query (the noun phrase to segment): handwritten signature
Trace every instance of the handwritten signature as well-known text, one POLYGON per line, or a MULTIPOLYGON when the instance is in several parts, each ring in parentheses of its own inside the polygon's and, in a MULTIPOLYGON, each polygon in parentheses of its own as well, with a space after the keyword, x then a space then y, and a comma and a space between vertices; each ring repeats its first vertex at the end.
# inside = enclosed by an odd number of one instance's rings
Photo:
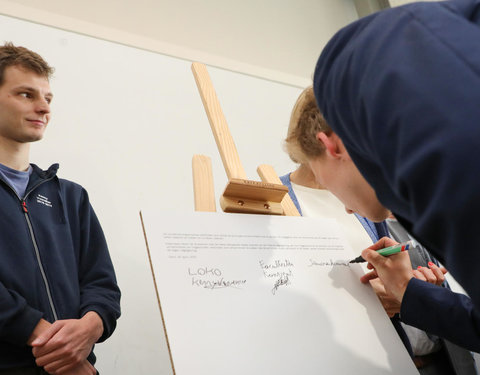
POLYGON ((348 261, 340 260, 334 261, 331 259, 327 261, 324 261, 318 262, 314 260, 310 259, 311 264, 307 265, 310 267, 315 266, 345 266, 349 267, 350 265, 348 261))
POLYGON ((290 284, 290 282, 288 276, 289 275, 282 275, 276 282, 272 290, 272 293, 274 296, 280 286, 290 284))
POLYGON ((240 289, 240 286, 246 285, 247 280, 226 280, 223 278, 216 280, 204 280, 192 277, 192 286, 202 287, 208 289, 212 289, 233 288, 240 289))

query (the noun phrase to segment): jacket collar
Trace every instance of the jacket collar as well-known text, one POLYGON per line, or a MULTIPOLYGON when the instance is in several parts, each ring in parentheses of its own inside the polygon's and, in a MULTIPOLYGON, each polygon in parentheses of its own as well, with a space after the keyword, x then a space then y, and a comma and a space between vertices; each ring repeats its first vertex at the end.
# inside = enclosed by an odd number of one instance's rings
POLYGON ((59 163, 52 164, 47 170, 43 170, 36 165, 32 163, 31 165, 33 170, 32 171, 26 191, 27 193, 34 189, 39 185, 44 182, 55 178, 59 167, 59 163))

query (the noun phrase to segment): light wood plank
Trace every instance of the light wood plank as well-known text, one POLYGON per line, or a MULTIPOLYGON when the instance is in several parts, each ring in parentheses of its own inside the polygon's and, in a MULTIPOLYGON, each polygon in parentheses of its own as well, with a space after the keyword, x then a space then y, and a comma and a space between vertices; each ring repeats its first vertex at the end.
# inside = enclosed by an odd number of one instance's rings
MULTIPOLYGON (((258 166, 257 171, 262 181, 274 184, 282 184, 282 183, 276 172, 272 166, 267 164, 263 164, 258 166)), ((300 215, 294 203, 288 194, 286 194, 281 202, 281 205, 284 211, 284 215, 289 216, 300 216, 300 215)))
POLYGON ((246 179, 246 175, 235 145, 219 102, 207 69, 205 65, 197 62, 192 63, 192 69, 199 92, 212 129, 217 146, 222 159, 227 176, 229 180, 233 178, 246 179))
POLYGON ((203 155, 194 155, 192 159, 193 186, 194 192, 195 211, 199 211, 216 212, 216 208, 213 178, 211 159, 207 156, 203 155))

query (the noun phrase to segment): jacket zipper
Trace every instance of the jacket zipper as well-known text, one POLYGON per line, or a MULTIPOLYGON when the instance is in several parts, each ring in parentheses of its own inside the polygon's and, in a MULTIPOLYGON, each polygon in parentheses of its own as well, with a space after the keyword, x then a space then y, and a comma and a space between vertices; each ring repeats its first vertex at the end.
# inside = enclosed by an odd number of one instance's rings
POLYGON ((16 191, 7 182, 2 179, 0 179, 3 183, 11 189, 17 197, 21 203, 22 208, 27 224, 35 252, 36 259, 40 269, 41 273, 42 279, 44 283, 48 299, 50 306, 54 319, 54 321, 58 320, 57 312, 53 303, 53 299, 51 293, 50 287, 46 276, 40 256, 39 250, 33 230, 28 211, 26 203, 26 199, 30 193, 42 184, 52 179, 53 177, 47 179, 40 182, 34 186, 28 191, 23 199, 19 197, 16 191))
POLYGON ((40 256, 39 250, 36 239, 34 234, 32 225, 29 217, 29 213, 27 207, 26 202, 23 198, 21 201, 22 207, 24 214, 29 230, 32 241, 34 248, 37 261, 42 277, 46 290, 49 302, 53 315, 55 321, 58 320, 58 317, 54 306, 49 284, 46 276, 40 256))

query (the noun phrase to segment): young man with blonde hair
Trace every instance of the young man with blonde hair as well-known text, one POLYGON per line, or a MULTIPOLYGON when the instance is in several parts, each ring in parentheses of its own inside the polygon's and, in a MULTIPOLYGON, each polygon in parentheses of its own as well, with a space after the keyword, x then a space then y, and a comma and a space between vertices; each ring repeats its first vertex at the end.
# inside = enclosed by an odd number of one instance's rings
POLYGON ((322 154, 318 144, 315 140, 315 135, 320 131, 331 133, 330 128, 321 114, 316 104, 312 87, 307 87, 299 96, 292 110, 287 136, 285 140, 285 149, 292 160, 300 165, 295 171, 287 175, 281 177, 283 183, 289 187, 290 193, 300 212, 304 216, 321 215, 325 216, 327 213, 335 218, 343 220, 342 225, 347 228, 346 233, 352 249, 362 249, 377 241, 382 237, 388 235, 388 231, 384 222, 376 224, 357 214, 349 215, 345 211, 341 202, 324 186, 317 182, 308 163, 309 158, 322 154), (302 145, 297 141, 302 138, 302 145), (300 194, 295 194, 298 190, 300 194))

